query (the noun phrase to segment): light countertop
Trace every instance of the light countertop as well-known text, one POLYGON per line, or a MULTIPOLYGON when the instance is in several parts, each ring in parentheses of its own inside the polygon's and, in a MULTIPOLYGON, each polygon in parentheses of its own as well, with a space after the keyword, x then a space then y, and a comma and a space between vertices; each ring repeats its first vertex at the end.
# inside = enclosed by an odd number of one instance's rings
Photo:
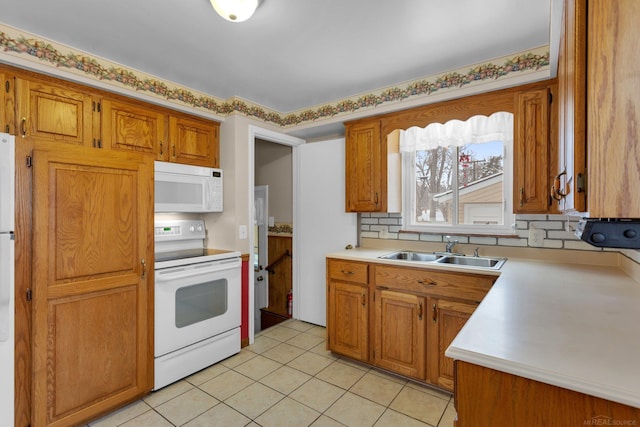
POLYGON ((498 272, 478 269, 406 262, 381 260, 376 257, 393 251, 381 249, 358 249, 328 254, 335 258, 432 268, 500 275, 492 288, 447 350, 445 355, 456 359, 640 408, 640 285, 618 267, 538 261, 510 258, 498 272))

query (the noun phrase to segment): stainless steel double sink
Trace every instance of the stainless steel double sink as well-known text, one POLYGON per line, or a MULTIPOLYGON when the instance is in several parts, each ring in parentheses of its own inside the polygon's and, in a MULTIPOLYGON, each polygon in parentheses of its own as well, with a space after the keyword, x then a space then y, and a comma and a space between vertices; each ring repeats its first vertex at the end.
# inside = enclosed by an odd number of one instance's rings
POLYGON ((505 258, 468 256, 456 254, 440 253, 429 253, 409 251, 399 251, 377 257, 381 259, 400 260, 456 265, 457 266, 467 266, 491 269, 496 270, 500 269, 507 259, 505 258))

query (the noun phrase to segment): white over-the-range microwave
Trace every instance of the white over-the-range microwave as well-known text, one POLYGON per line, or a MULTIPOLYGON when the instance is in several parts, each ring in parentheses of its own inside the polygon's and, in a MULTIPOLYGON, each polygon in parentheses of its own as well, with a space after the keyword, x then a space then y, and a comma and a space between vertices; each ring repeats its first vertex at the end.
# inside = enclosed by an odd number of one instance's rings
POLYGON ((195 213, 212 212, 223 212, 223 173, 221 169, 211 168, 157 161, 155 161, 155 212, 191 212, 195 213))

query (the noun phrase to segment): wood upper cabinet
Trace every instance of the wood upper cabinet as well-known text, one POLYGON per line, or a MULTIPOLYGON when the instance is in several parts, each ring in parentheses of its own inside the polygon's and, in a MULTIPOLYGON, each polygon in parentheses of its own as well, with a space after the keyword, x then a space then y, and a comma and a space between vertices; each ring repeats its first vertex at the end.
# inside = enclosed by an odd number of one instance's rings
POLYGON ((387 187, 386 138, 383 142, 381 135, 381 125, 380 120, 371 120, 346 124, 346 149, 345 153, 346 173, 346 212, 385 212, 387 208, 387 187))
POLYGON ((212 121, 202 120, 192 117, 172 114, 169 119, 169 133, 170 151, 169 160, 173 162, 210 167, 220 167, 219 150, 219 123, 212 121))
POLYGON ((15 122, 15 89, 14 91, 15 79, 10 73, 3 73, 0 69, 0 82, 3 86, 0 90, 0 132, 14 134, 16 133, 15 122))
POLYGON ((558 156, 558 165, 556 178, 552 181, 551 195, 556 201, 560 211, 567 213, 586 211, 586 73, 586 42, 587 0, 565 0, 564 5, 563 23, 558 62, 558 156))
POLYGON ((369 360, 369 292, 367 283, 368 277, 367 272, 369 266, 365 263, 358 263, 329 259, 327 263, 327 274, 328 278, 327 293, 327 326, 328 350, 365 362, 369 360))
POLYGON ((640 88, 640 47, 639 39, 640 3, 636 0, 590 0, 588 4, 587 43, 588 48, 587 67, 587 146, 588 170, 587 207, 591 218, 640 218, 640 125, 640 109, 638 103, 640 88))
POLYGON ((426 321, 425 317, 427 302, 427 298, 405 293, 377 289, 375 293, 374 364, 397 373, 418 379, 425 380, 426 321))
POLYGON ((513 206, 515 213, 548 213, 552 209, 549 189, 550 175, 550 124, 551 114, 550 101, 550 88, 543 88, 516 93, 514 120, 514 173, 513 206))
POLYGON ((428 363, 429 380, 434 384, 438 385, 450 390, 454 389, 454 360, 445 356, 445 352, 453 340, 460 331, 477 306, 476 303, 453 301, 445 299, 437 299, 433 298, 429 303, 429 326, 430 330, 429 337, 429 341, 427 346, 429 353, 427 357, 428 363))
POLYGON ((97 102, 89 91, 82 91, 74 86, 30 79, 17 78, 16 83, 18 122, 17 134, 26 137, 33 137, 43 140, 73 144, 81 146, 93 146, 99 149, 99 144, 94 127, 99 123, 99 113, 97 113, 97 102))
POLYGON ((79 425, 105 412, 112 410, 149 392, 152 386, 153 336, 153 274, 151 261, 153 256, 153 166, 151 157, 138 154, 70 146, 62 150, 49 143, 38 143, 33 150, 33 321, 32 325, 33 359, 32 426, 79 425))
POLYGON ((102 142, 104 146, 113 149, 134 151, 155 154, 157 160, 167 160, 168 154, 166 131, 166 126, 168 115, 155 109, 151 109, 142 104, 130 103, 103 98, 101 103, 102 117, 102 142))

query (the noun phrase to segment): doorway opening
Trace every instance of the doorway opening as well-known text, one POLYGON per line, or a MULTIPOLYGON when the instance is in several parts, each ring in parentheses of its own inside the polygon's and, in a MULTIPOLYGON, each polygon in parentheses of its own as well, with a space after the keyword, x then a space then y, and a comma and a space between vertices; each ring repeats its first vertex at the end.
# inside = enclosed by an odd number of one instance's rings
POLYGON ((292 272, 286 277, 285 272, 293 271, 295 220, 294 208, 296 200, 296 177, 295 162, 298 146, 306 142, 302 139, 250 125, 249 129, 250 187, 250 218, 254 218, 254 231, 249 236, 254 258, 250 263, 249 274, 249 283, 253 285, 249 287, 249 339, 253 343, 255 333, 272 323, 272 318, 263 319, 261 308, 266 308, 269 313, 277 310, 277 314, 286 320, 292 311, 291 296, 295 294, 296 283, 292 272), (264 196, 267 212, 263 213, 266 224, 271 226, 271 236, 266 235, 266 247, 260 244, 259 228, 256 220, 256 210, 260 208, 256 202, 256 187, 268 186, 268 196, 264 196), (269 244, 269 240, 287 242, 289 246, 269 244), (261 252, 267 256, 260 257, 261 252))

